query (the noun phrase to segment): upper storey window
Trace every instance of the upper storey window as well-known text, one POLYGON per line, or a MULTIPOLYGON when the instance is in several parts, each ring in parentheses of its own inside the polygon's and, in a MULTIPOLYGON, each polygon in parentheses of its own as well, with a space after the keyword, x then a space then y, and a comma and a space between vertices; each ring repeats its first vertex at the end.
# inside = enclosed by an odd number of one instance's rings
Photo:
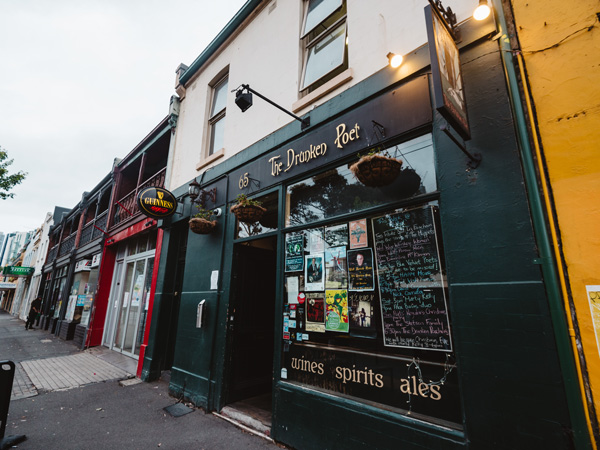
POLYGON ((212 100, 209 123, 210 131, 210 142, 208 156, 212 155, 224 147, 224 129, 226 110, 226 101, 227 95, 228 77, 226 76, 215 84, 212 90, 212 100))
POLYGON ((303 69, 301 77, 300 90, 303 96, 312 91, 348 68, 346 14, 346 0, 306 0, 305 5, 305 15, 301 35, 301 39, 304 50, 303 69))

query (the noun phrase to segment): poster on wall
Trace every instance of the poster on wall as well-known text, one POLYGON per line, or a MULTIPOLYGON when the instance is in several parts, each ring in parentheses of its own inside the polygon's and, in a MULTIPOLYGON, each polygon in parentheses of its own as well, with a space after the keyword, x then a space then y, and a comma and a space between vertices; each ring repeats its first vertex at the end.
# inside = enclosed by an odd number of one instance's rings
POLYGON ((349 244, 351 249, 360 248, 366 247, 368 245, 367 232, 367 223, 366 219, 362 219, 358 220, 349 222, 349 244))
POLYGON ((460 63, 459 50, 449 30, 435 8, 428 5, 425 9, 426 22, 432 73, 433 97, 435 107, 461 136, 465 140, 470 140, 470 134, 464 90, 460 63))
POLYGON ((368 248, 360 250, 348 250, 349 274, 349 289, 355 291, 370 291, 374 290, 374 275, 373 256, 372 249, 368 248))
POLYGON ((340 247, 332 247, 326 250, 325 255, 325 268, 326 272, 325 279, 325 289, 340 289, 348 287, 348 283, 346 249, 345 245, 340 247))
POLYGON ((294 304, 298 303, 299 285, 299 281, 298 277, 286 277, 286 284, 288 300, 288 304, 294 304))
POLYGON ((327 247, 331 247, 348 246, 348 224, 342 224, 334 226, 325 228, 325 242, 327 247))
POLYGON ((592 322, 596 337, 597 347, 600 353, 600 285, 587 285, 586 290, 590 306, 592 322))
POLYGON ((286 234, 285 259, 285 272, 291 272, 302 271, 304 267, 304 238, 302 234, 286 234))
POLYGON ((325 248, 324 236, 324 232, 323 228, 312 229, 308 230, 308 243, 309 253, 322 253, 325 248))
POLYGON ((305 327, 306 331, 324 333, 325 331, 325 323, 324 304, 325 302, 324 293, 306 293, 306 322, 305 327))
POLYGON ((385 346, 452 352, 450 328, 446 298, 446 283, 441 264, 434 215, 435 207, 426 206, 379 217, 372 219, 379 288, 382 325, 385 346))
POLYGON ((375 294, 374 292, 349 292, 350 320, 350 330, 371 331, 377 330, 373 321, 375 294))
POLYGON ((347 333, 349 331, 348 296, 347 290, 327 290, 325 297, 326 302, 325 307, 325 330, 330 331, 343 332, 347 333))
POLYGON ((324 291, 323 263, 323 254, 313 254, 305 256, 305 291, 324 291))

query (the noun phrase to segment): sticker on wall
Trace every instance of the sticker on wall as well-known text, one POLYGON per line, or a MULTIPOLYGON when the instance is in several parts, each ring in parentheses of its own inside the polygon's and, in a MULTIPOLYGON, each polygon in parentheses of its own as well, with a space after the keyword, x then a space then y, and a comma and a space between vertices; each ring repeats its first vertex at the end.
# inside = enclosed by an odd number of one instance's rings
POLYGON ((344 246, 348 245, 348 224, 342 224, 334 226, 325 228, 325 242, 327 245, 327 247, 335 247, 344 246))
POLYGON ((349 263, 348 274, 349 272, 349 289, 355 291, 370 291, 374 290, 374 277, 373 254, 372 249, 367 248, 362 250, 349 250, 347 259, 349 263))
POLYGON ((305 291, 324 291, 323 266, 323 254, 313 254, 306 256, 305 279, 305 291))
POLYGON ((325 333, 324 295, 324 293, 308 293, 306 296, 306 331, 325 333))
POLYGON ((597 342, 597 346, 600 352, 600 291, 600 285, 592 285, 590 286, 586 286, 586 289, 590 305, 593 328, 594 328, 597 342))
POLYGON ((348 283, 346 249, 345 245, 338 247, 333 247, 328 249, 325 253, 325 267, 326 271, 325 280, 325 289, 343 289, 348 287, 348 283))
POLYGON ((366 247, 368 245, 367 232, 367 223, 366 219, 362 219, 358 220, 349 222, 349 244, 351 249, 360 248, 366 247))
POLYGON ((347 290, 327 290, 325 298, 326 302, 325 307, 325 329, 329 331, 345 332, 349 332, 349 326, 348 305, 347 290))

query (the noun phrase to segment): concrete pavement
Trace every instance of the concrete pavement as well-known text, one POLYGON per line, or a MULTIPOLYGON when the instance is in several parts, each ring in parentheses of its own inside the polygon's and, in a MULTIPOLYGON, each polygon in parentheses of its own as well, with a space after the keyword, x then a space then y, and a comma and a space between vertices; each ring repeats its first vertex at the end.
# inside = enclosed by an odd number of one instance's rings
POLYGON ((145 449, 149 448, 208 449, 255 449, 278 448, 273 442, 246 432, 224 420, 188 405, 181 408, 189 413, 176 418, 163 409, 177 404, 177 400, 168 395, 168 384, 161 380, 150 383, 143 383, 133 377, 135 361, 104 348, 95 348, 82 352, 73 345, 41 330, 25 330, 23 321, 0 310, 0 360, 12 360, 17 365, 5 435, 26 434, 27 440, 16 447, 23 449, 145 449))

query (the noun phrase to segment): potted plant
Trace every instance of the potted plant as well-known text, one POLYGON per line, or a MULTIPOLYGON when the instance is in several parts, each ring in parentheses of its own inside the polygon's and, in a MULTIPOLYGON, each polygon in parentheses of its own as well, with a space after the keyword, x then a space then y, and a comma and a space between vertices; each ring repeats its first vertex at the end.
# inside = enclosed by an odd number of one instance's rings
POLYGON ((189 225, 192 232, 199 234, 209 234, 215 228, 216 224, 216 220, 211 220, 214 214, 212 210, 207 210, 200 206, 196 205, 198 212, 191 217, 189 221, 189 225))
POLYGON ((266 209, 261 206, 261 202, 249 198, 244 194, 239 194, 236 198, 236 204, 232 206, 230 210, 240 222, 249 223, 249 224, 254 223, 260 220, 266 211, 266 209))
POLYGON ((391 157, 386 152, 382 153, 380 150, 374 149, 366 155, 362 156, 359 160, 350 167, 351 171, 361 183, 367 186, 374 187, 389 185, 394 181, 400 172, 403 161, 391 157))

